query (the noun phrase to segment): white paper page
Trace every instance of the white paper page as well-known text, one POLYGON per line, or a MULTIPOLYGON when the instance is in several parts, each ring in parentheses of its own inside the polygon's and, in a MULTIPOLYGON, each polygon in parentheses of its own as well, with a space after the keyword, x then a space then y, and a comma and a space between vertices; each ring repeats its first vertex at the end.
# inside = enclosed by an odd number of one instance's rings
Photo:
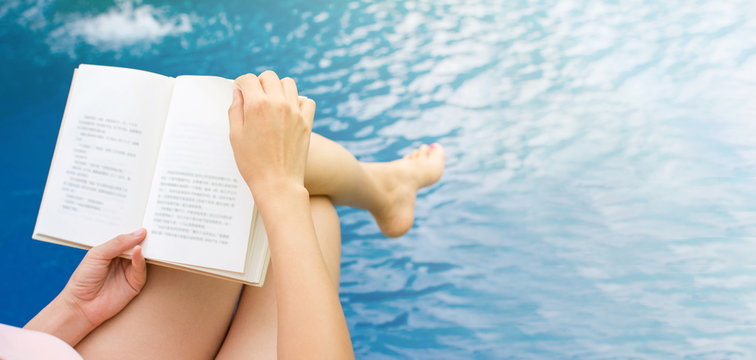
POLYGON ((149 258, 243 273, 249 239, 254 205, 251 193, 238 171, 230 144, 227 110, 232 100, 234 85, 230 80, 215 77, 195 76, 181 76, 176 79, 175 85, 147 208, 144 219, 144 225, 148 230, 148 236, 144 243, 144 255, 149 258))
POLYGON ((269 251, 266 231, 261 216, 257 215, 252 215, 255 219, 252 231, 253 232, 246 256, 245 270, 243 274, 222 270, 196 266, 183 264, 181 265, 188 268, 223 277, 245 281, 254 284, 262 284, 267 270, 269 259, 269 251))
POLYGON ((156 74, 132 69, 87 65, 81 65, 77 70, 68 101, 34 234, 41 234, 90 246, 97 245, 120 233, 130 232, 141 226, 174 79, 156 74))

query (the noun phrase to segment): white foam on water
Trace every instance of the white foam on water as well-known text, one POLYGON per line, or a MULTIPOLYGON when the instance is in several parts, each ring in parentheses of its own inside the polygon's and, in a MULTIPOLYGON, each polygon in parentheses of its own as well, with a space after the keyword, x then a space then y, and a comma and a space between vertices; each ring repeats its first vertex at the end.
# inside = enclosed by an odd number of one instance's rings
POLYGON ((127 1, 121 3, 104 13, 92 15, 77 15, 66 18, 59 27, 51 31, 47 41, 53 52, 67 52, 73 57, 75 53, 75 48, 80 41, 96 47, 102 50, 121 50, 127 47, 141 47, 160 42, 167 37, 176 36, 193 31, 192 18, 189 14, 166 15, 164 10, 148 5, 134 6, 131 2, 127 1))
POLYGON ((21 5, 21 4, 20 0, 7 0, 0 4, 0 18, 4 17, 9 11, 14 9, 21 5))

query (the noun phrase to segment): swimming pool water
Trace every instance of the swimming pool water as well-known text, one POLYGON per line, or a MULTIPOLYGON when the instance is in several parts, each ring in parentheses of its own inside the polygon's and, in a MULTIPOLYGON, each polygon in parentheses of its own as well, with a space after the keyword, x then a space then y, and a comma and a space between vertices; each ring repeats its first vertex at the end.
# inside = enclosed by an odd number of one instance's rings
POLYGON ((73 68, 81 63, 135 67, 168 75, 209 74, 227 77, 270 69, 295 77, 302 93, 319 102, 314 130, 341 143, 362 160, 391 160, 422 143, 441 142, 448 151, 448 168, 442 182, 419 196, 416 225, 408 235, 397 239, 384 239, 366 212, 340 208, 343 236, 341 295, 358 359, 756 359, 756 99, 756 4, 752 1, 625 0, 615 1, 314 1, 142 2, 6 0, 0 6, 0 119, 2 126, 0 193, 0 322, 21 326, 58 292, 83 253, 77 250, 37 242, 30 239, 73 68))

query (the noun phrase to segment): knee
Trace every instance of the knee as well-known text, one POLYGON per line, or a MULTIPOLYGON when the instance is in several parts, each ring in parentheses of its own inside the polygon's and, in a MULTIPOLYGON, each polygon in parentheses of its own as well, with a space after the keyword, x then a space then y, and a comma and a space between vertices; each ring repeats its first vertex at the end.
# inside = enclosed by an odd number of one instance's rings
POLYGON ((331 201, 327 197, 319 196, 310 198, 311 209, 314 226, 322 253, 327 266, 335 283, 338 284, 341 247, 341 237, 339 220, 338 215, 331 201))
POLYGON ((338 215, 333 204, 330 199, 326 196, 310 196, 310 203, 311 211, 313 215, 313 220, 315 221, 317 216, 319 218, 323 217, 334 218, 338 221, 338 215))

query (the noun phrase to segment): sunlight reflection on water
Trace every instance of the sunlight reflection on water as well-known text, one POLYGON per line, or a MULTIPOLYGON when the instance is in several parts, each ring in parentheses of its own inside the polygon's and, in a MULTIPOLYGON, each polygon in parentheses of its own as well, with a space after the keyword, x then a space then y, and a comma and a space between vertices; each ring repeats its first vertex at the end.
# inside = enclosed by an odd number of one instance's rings
MULTIPOLYGON (((756 178, 756 102, 751 100, 756 88, 756 2, 626 0, 612 3, 577 1, 543 2, 426 1, 327 3, 292 1, 251 6, 243 1, 221 5, 154 4, 146 15, 175 26, 190 18, 191 31, 165 32, 163 39, 96 49, 82 35, 55 32, 97 16, 59 3, 56 10, 31 11, 37 3, 10 2, 0 9, 3 24, 12 23, 35 35, 47 49, 29 68, 58 58, 61 73, 68 74, 74 63, 89 62, 139 67, 171 75, 205 73, 227 76, 270 68, 296 77, 303 93, 319 101, 316 131, 338 140, 363 160, 389 160, 422 143, 441 142, 448 151, 448 170, 441 184, 420 194, 415 229, 402 239, 383 239, 367 213, 341 208, 343 225, 342 298, 359 358, 633 358, 748 359, 756 357, 756 277, 753 272, 756 178)), ((112 10, 112 3, 101 3, 101 14, 112 10)), ((55 125, 60 119, 50 116, 44 120, 55 125)))

